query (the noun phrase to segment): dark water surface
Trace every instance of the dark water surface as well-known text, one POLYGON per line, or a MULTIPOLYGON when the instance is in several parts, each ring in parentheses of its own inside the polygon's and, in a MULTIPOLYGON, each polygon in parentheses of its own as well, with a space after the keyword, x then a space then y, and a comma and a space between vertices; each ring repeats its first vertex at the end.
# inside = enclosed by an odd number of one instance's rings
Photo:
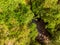
POLYGON ((36 39, 38 42, 48 44, 49 40, 49 35, 46 29, 45 28, 45 24, 43 20, 39 19, 37 20, 33 20, 31 21, 37 25, 38 34, 39 33, 37 37, 36 38, 36 39))

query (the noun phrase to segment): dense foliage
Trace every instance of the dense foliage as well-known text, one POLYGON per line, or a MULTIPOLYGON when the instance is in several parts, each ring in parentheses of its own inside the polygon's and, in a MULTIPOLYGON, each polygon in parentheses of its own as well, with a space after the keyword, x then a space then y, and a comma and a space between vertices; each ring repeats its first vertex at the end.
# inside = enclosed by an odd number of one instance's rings
POLYGON ((37 28, 35 27, 37 27, 35 23, 32 23, 32 19, 41 18, 43 20, 45 20, 43 21, 47 24, 46 25, 45 27, 50 34, 51 35, 50 40, 51 38, 51 45, 60 45, 60 4, 57 2, 60 0, 0 0, 0 45, 41 45, 35 40, 38 34, 37 28))
POLYGON ((52 37, 51 39, 56 43, 57 43, 57 44, 54 45, 59 45, 58 43, 60 43, 60 34, 58 34, 60 32, 60 4, 58 3, 59 0, 40 0, 40 1, 39 0, 34 0, 32 1, 32 10, 35 13, 35 15, 37 15, 36 18, 41 18, 42 20, 44 20, 45 23, 46 23, 46 27, 45 27, 50 34, 51 34, 52 37), (35 2, 33 3, 33 2, 35 2), (53 39, 55 39, 53 40, 53 39), (54 40, 55 40, 55 41, 54 40))
POLYGON ((30 9, 31 8, 27 5, 26 4, 24 0, 19 0, 21 1, 17 0, 0 0, 0 45, 29 45, 32 39, 32 41, 34 41, 36 36, 37 36, 37 33, 38 35, 36 28, 35 30, 36 26, 35 24, 29 25, 28 25, 31 21, 32 20, 34 15, 30 9), (28 28, 28 26, 29 26, 29 27, 28 28))

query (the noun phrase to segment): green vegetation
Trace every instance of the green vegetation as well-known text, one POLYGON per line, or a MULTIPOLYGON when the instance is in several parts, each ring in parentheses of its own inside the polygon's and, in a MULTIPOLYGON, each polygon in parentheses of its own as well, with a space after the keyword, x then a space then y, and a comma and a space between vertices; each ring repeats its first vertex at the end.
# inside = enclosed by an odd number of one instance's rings
POLYGON ((34 0, 32 3, 32 11, 37 15, 36 18, 40 18, 44 20, 45 23, 47 23, 45 28, 46 28, 51 35, 52 37, 52 41, 53 41, 56 43, 58 43, 54 45, 59 45, 58 42, 60 43, 60 39, 58 38, 60 38, 60 34, 58 34, 60 31, 60 4, 58 4, 58 0, 39 0, 41 1, 37 0, 34 0), (34 3, 33 4, 33 2, 34 2, 34 3), (57 39, 58 40, 56 40, 56 39, 57 39), (55 40, 55 41, 54 41, 54 40, 55 40))
POLYGON ((60 0, 0 0, 0 45, 40 45, 40 43, 39 42, 35 40, 39 33, 38 32, 36 27, 38 26, 34 23, 32 23, 33 18, 34 20, 40 18, 46 23, 47 23, 45 26, 45 27, 51 36, 50 39, 51 42, 50 45, 60 45, 60 4, 58 4, 58 1, 60 0))
POLYGON ((24 1, 24 0, 23 1, 21 0, 22 1, 16 0, 2 0, 4 1, 0 0, 0 45, 29 45, 32 39, 34 42, 34 39, 37 35, 38 34, 36 29, 36 32, 35 29, 36 25, 35 27, 33 23, 29 28, 28 26, 30 25, 28 25, 31 21, 33 19, 34 15, 30 9, 29 5, 26 5, 24 1), (34 31, 34 35, 33 33, 34 31), (30 30, 30 28, 31 28, 31 29, 30 30), (32 28, 33 28, 33 29, 32 30, 32 28), (32 31, 33 31, 33 32, 32 33, 32 31))

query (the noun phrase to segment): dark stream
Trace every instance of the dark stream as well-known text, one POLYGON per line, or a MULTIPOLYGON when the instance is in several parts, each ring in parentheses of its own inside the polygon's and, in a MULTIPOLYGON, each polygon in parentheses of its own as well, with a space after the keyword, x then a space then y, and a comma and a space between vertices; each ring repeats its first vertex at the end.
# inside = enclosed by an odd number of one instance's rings
POLYGON ((32 22, 36 24, 37 25, 38 35, 36 38, 37 41, 43 44, 43 43, 48 44, 49 40, 49 36, 48 32, 45 28, 45 24, 43 20, 41 19, 37 19, 39 20, 33 20, 32 22))

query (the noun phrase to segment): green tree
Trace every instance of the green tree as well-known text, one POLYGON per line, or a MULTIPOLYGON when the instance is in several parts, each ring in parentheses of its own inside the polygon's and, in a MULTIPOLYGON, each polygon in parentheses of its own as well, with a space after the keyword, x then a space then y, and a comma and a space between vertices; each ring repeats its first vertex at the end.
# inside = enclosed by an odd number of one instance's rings
POLYGON ((30 6, 26 4, 28 3, 25 2, 25 0, 0 0, 0 45, 30 45, 31 39, 32 37, 32 39, 36 37, 35 35, 37 35, 37 32, 34 28, 34 31, 31 30, 33 28, 31 27, 30 29, 29 25, 31 22, 34 16, 34 15, 30 9, 30 6), (32 31, 34 34, 31 36, 31 34, 30 32, 32 31), (34 32, 35 32, 36 33, 34 33, 34 32))
MULTIPOLYGON (((57 30, 60 30, 58 27, 60 27, 59 25, 60 23, 60 4, 58 4, 58 0, 34 0, 30 3, 32 3, 32 9, 33 13, 37 16, 34 18, 42 18, 40 19, 44 20, 45 23, 47 23, 45 27, 49 33, 50 33, 53 38, 52 37, 53 42, 55 40, 57 41, 58 40, 59 40, 60 37, 58 36, 59 34, 60 35, 60 34, 56 33, 56 32, 60 32, 57 30), (59 37, 57 39, 57 40, 56 40, 56 36, 57 37, 59 37), (58 25, 58 26, 57 27, 57 25, 58 25), (57 35, 56 35, 56 34, 57 34, 57 35), (54 40, 53 40, 53 39, 54 39, 54 40)), ((58 43, 56 44, 58 45, 58 43)), ((59 42, 60 44, 60 41, 59 42)))

